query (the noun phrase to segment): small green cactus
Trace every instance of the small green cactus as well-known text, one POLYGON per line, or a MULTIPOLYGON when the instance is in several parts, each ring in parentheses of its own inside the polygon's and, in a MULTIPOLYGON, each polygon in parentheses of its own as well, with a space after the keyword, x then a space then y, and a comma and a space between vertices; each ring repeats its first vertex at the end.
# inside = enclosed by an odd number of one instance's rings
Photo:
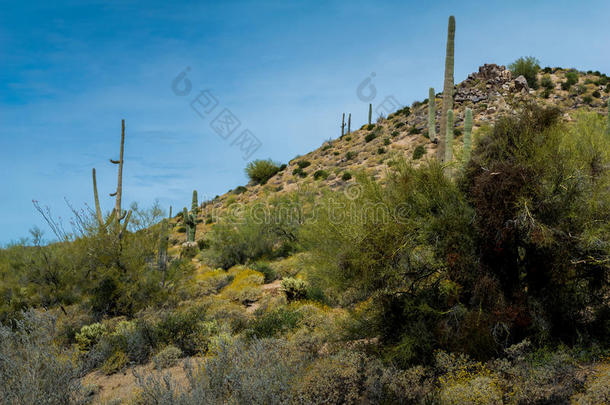
POLYGON ((466 165, 470 159, 471 150, 472 144, 472 127, 473 123, 472 118, 472 111, 470 108, 466 108, 465 113, 464 133, 463 144, 464 165, 466 165))
POLYGON ((371 125, 372 121, 372 104, 369 104, 368 119, 368 124, 371 125))
POLYGON ((431 87, 429 90, 428 109, 428 133, 430 141, 435 142, 436 140, 435 116, 435 95, 434 88, 431 87))
POLYGON ((454 130, 454 115, 453 110, 449 110, 447 113, 446 140, 445 138, 446 143, 445 148, 445 163, 451 162, 453 154, 452 153, 454 130))

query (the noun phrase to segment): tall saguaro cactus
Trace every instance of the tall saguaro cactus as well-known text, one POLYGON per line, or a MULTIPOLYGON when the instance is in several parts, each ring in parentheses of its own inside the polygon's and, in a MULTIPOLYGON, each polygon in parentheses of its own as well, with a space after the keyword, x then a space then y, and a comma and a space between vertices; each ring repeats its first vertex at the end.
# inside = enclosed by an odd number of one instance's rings
POLYGON ((186 229, 187 241, 190 242, 194 242, 195 240, 196 228, 196 220, 194 216, 194 215, 189 213, 186 207, 184 207, 183 212, 183 221, 186 229))
POLYGON ((464 165, 466 165, 470 159, 471 150, 472 144, 472 132, 473 120, 472 111, 470 108, 466 108, 465 113, 464 131, 463 146, 463 157, 464 165))
POLYGON ((351 114, 350 112, 348 116, 347 132, 348 136, 351 132, 351 114))
POLYGON ((163 219, 161 222, 161 227, 159 239, 158 258, 158 266, 159 270, 165 273, 167 268, 168 248, 168 238, 169 240, 168 231, 168 224, 167 226, 168 219, 163 219))
POLYGON ((122 178, 124 158, 124 152, 125 130, 125 121, 123 118, 122 123, 120 150, 119 160, 110 159, 110 162, 118 165, 117 189, 116 189, 115 193, 109 194, 112 196, 116 196, 115 205, 115 213, 117 221, 117 225, 126 216, 122 211, 121 207, 122 193, 122 178))
POLYGON ((343 113, 342 116, 341 133, 341 137, 343 137, 345 133, 344 134, 345 128, 345 113, 343 113))
POLYGON ((368 119, 368 124, 371 125, 372 121, 372 104, 369 104, 368 119))
POLYGON ((445 140, 445 136, 447 132, 447 123, 448 111, 453 109, 454 70, 454 48, 455 26, 455 16, 449 16, 446 52, 445 69, 444 78, 443 97, 442 110, 440 126, 440 135, 438 151, 438 157, 441 161, 445 156, 445 151, 447 147, 445 140))
POLYGON ((436 142, 436 134, 435 111, 435 95, 434 88, 431 87, 429 90, 428 109, 428 132, 430 141, 436 142))
POLYGON ((110 159, 110 163, 118 165, 117 190, 109 195, 112 197, 116 197, 115 206, 106 223, 104 223, 101 210, 97 188, 95 167, 92 171, 92 176, 97 219, 101 230, 105 230, 108 225, 114 220, 116 232, 119 238, 120 239, 127 228, 132 211, 130 210, 127 212, 121 210, 122 186, 122 177, 124 157, 125 125, 125 120, 122 120, 122 127, 119 160, 110 159), (121 221, 123 222, 121 227, 121 221))
POLYGON ((453 147, 454 125, 454 115, 453 110, 449 110, 447 113, 446 134, 445 138, 446 140, 446 144, 444 160, 447 163, 451 162, 453 155, 453 147))

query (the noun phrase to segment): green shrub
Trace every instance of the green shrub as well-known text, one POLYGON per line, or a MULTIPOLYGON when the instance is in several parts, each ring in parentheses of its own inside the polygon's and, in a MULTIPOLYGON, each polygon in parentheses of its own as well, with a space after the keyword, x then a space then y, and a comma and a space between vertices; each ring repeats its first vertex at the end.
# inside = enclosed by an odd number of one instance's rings
POLYGON ((386 151, 385 148, 381 147, 380 146, 377 150, 378 155, 379 154, 383 154, 387 152, 386 151))
POLYGON ((601 97, 601 93, 597 90, 595 90, 592 94, 592 96, 596 98, 600 98, 601 97))
POLYGON ((542 97, 546 99, 548 99, 549 98, 551 94, 551 90, 547 89, 545 89, 542 94, 542 97))
POLYGON ((342 180, 345 181, 349 181, 352 177, 352 175, 348 172, 344 172, 342 176, 341 177, 342 180))
POLYGON ((345 156, 346 160, 352 160, 356 155, 356 153, 351 151, 348 151, 345 156))
POLYGON ((126 354, 121 351, 116 352, 106 360, 102 366, 102 370, 106 375, 110 375, 118 372, 124 369, 128 364, 128 358, 126 354))
POLYGON ((366 127, 366 129, 370 131, 371 130, 375 128, 375 124, 368 124, 366 127))
POLYGON ((578 83, 579 79, 578 73, 573 71, 569 71, 571 72, 567 72, 565 76, 566 78, 565 82, 562 83, 562 89, 564 90, 568 90, 572 87, 571 86, 578 83))
POLYGON ((289 302, 297 300, 304 299, 307 294, 308 284, 304 280, 295 278, 288 277, 283 279, 281 283, 281 288, 289 302))
POLYGON ((329 174, 327 171, 323 170, 316 170, 318 171, 314 172, 313 176, 315 180, 319 180, 320 179, 325 180, 328 178, 329 174))
POLYGON ((247 191, 247 188, 244 186, 238 186, 233 190, 233 194, 234 194, 238 195, 243 193, 247 191))
POLYGON ((385 138, 384 141, 384 145, 387 146, 391 144, 391 140, 389 138, 385 138))
POLYGON ((294 169, 292 173, 294 176, 298 176, 302 178, 306 177, 307 176, 307 172, 306 172, 300 167, 298 167, 294 169))
POLYGON ((581 114, 573 125, 566 126, 559 121, 560 112, 556 109, 545 109, 529 104, 517 118, 505 117, 498 121, 488 136, 481 139, 466 170, 467 190, 477 215, 474 226, 480 238, 481 265, 499 283, 499 287, 505 297, 511 297, 518 291, 527 291, 528 302, 537 302, 532 306, 518 306, 516 310, 531 319, 544 315, 546 320, 532 323, 529 328, 542 336, 554 336, 570 340, 587 333, 596 335, 595 316, 606 317, 595 302, 600 293, 598 286, 599 279, 607 270, 600 273, 596 264, 599 259, 608 254, 607 233, 599 228, 599 221, 606 222, 609 213, 599 208, 610 201, 610 189, 603 185, 610 181, 609 172, 605 168, 609 158, 610 141, 604 134, 605 122, 595 114, 581 114), (567 233, 576 244, 557 236, 567 233), (583 317, 583 308, 588 308, 591 318, 583 317), (502 171, 501 179, 489 174, 502 171))
POLYGON ((249 178, 253 181, 258 184, 264 184, 273 176, 280 171, 279 165, 270 159, 265 160, 256 160, 248 164, 245 170, 249 178))
POLYGON ((266 338, 273 337, 278 335, 295 329, 298 325, 303 316, 297 309, 290 307, 282 306, 264 314, 253 321, 248 330, 248 335, 252 338, 266 338))
POLYGON ((242 264, 249 260, 254 261, 263 258, 285 257, 296 249, 297 241, 297 235, 303 215, 302 197, 297 194, 288 194, 283 196, 269 200, 263 205, 257 203, 243 207, 243 211, 226 214, 214 225, 207 235, 209 242, 209 249, 203 252, 203 257, 212 267, 227 269, 237 264, 242 264))
POLYGON ((269 283, 273 281, 277 278, 277 272, 266 262, 257 262, 251 267, 255 270, 263 274, 264 278, 264 283, 269 283))
POLYGON ((583 103, 587 104, 591 104, 593 100, 593 99, 590 95, 586 95, 588 96, 583 97, 583 103))
POLYGON ((553 90, 554 88, 554 84, 551 77, 548 75, 544 75, 546 76, 543 76, 540 82, 541 87, 542 87, 548 90, 553 90))
POLYGON ((302 160, 302 161, 297 162, 297 166, 302 169, 303 169, 310 166, 311 164, 311 162, 306 160, 302 160))
POLYGON ((107 332, 106 328, 103 324, 99 323, 95 323, 90 325, 86 325, 81 328, 80 332, 76 333, 75 338, 76 341, 80 350, 86 351, 93 347, 107 332))
POLYGON ((426 150, 424 146, 423 145, 419 145, 414 149, 412 157, 413 160, 417 160, 421 158, 426 152, 426 150))
POLYGON ((518 59, 509 65, 509 69, 510 69, 514 77, 519 77, 517 76, 523 75, 527 81, 529 87, 535 89, 538 87, 537 78, 537 74, 540 69, 539 62, 536 58, 529 56, 531 57, 522 57, 518 59))
POLYGON ((410 128, 408 132, 409 135, 414 135, 419 134, 421 133, 421 129, 418 128, 414 126, 410 128))
POLYGON ((178 348, 174 346, 170 345, 162 349, 158 354, 153 357, 153 361, 154 367, 158 369, 162 369, 175 366, 178 362, 178 361, 182 356, 182 351, 178 348))
POLYGON ((373 140, 377 137, 377 134, 372 132, 365 136, 365 142, 367 142, 367 143, 373 140))

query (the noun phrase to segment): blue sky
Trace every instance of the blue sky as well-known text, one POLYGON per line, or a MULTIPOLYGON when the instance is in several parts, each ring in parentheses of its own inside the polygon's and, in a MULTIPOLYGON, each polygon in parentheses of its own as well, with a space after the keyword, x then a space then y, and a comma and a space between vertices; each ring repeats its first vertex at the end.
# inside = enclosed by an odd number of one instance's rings
POLYGON ((283 163, 339 135, 341 112, 352 112, 353 128, 365 123, 368 105, 356 95, 357 86, 374 71, 375 105, 391 94, 404 105, 427 98, 427 87, 442 88, 447 17, 451 14, 457 16, 455 76, 459 82, 483 63, 507 64, 522 55, 535 55, 544 65, 610 72, 610 38, 606 31, 610 5, 607 1, 416 2, 348 1, 229 1, 217 2, 101 0, 97 1, 64 0, 19 2, 2 0, 0 16, 0 245, 26 235, 34 224, 47 229, 32 205, 32 198, 49 207, 56 216, 69 217, 64 197, 77 207, 92 205, 91 168, 96 167, 103 210, 114 206, 109 194, 116 185, 116 168, 107 161, 118 154, 121 118, 126 120, 124 200, 148 207, 157 198, 164 208, 188 206, 193 188, 208 199, 246 182, 243 154, 231 141, 246 128, 263 143, 249 160, 268 157, 283 163), (220 108, 228 108, 242 124, 228 140, 220 138, 209 125, 220 108), (202 119, 188 104, 205 88, 219 101, 217 109, 202 119), (172 80, 187 67, 192 93, 180 97, 172 91, 172 80))

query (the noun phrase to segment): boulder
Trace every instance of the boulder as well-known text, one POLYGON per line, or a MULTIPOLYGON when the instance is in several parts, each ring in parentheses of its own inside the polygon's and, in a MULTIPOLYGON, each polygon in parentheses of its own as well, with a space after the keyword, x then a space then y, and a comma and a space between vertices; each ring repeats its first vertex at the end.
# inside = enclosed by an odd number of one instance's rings
POLYGON ((520 91, 524 90, 529 92, 529 89, 528 84, 526 79, 523 75, 519 75, 514 81, 516 91, 520 91))

